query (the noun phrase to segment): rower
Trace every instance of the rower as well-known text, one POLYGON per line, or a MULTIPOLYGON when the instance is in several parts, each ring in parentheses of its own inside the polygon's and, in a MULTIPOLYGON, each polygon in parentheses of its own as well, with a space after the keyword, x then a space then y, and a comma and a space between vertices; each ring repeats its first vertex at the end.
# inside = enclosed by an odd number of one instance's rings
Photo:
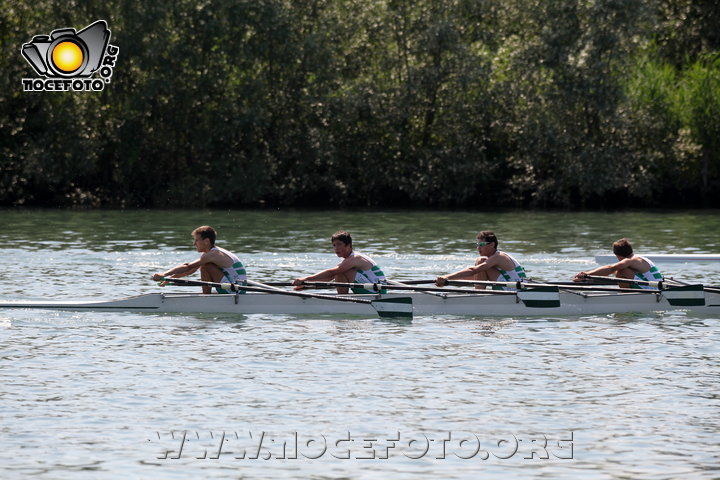
MULTIPOLYGON (((645 282, 657 282, 663 280, 663 276, 653 262, 646 257, 634 255, 631 242, 626 238, 621 238, 613 243, 613 252, 617 258, 618 262, 596 268, 590 271, 578 273, 572 280, 576 282, 580 282, 584 281, 586 275, 607 276, 613 273, 618 278, 639 280, 645 282)), ((629 283, 619 283, 620 288, 630 288, 653 289, 653 286, 647 284, 629 283)))
MULTIPOLYGON (((493 231, 481 231, 477 236, 476 246, 480 256, 476 260, 475 265, 447 275, 437 277, 435 282, 438 287, 446 286, 448 280, 465 279, 471 279, 479 281, 516 282, 521 282, 527 279, 526 271, 513 257, 506 253, 498 250, 498 240, 493 231)), ((496 286, 492 289, 515 290, 508 287, 496 286)), ((476 285, 477 289, 485 289, 487 285, 476 285)))
MULTIPOLYGON (((348 232, 341 230, 331 236, 331 242, 336 255, 343 259, 337 266, 324 270, 312 275, 295 279, 293 283, 295 290, 303 290, 303 282, 321 282, 333 281, 341 283, 385 284, 387 281, 381 268, 369 256, 353 251, 352 238, 348 232)), ((378 293, 360 288, 352 288, 353 293, 378 293)), ((346 287, 337 287, 337 294, 347 294, 350 290, 346 287)), ((379 293, 387 293, 384 289, 379 293)))
MULTIPOLYGON (((247 280, 246 271, 242 263, 236 255, 225 249, 215 246, 217 235, 216 231, 210 226, 201 226, 192 231, 193 243, 196 249, 202 255, 197 260, 179 265, 161 273, 153 274, 152 280, 161 282, 164 277, 178 278, 190 275, 200 269, 202 281, 218 283, 231 283, 245 285, 247 280)), ((212 293, 211 286, 202 286, 203 293, 207 294, 212 293)), ((218 293, 231 293, 220 287, 215 287, 218 293)), ((163 282, 159 285, 163 286, 168 282, 163 282)), ((244 289, 239 293, 245 293, 244 289)))

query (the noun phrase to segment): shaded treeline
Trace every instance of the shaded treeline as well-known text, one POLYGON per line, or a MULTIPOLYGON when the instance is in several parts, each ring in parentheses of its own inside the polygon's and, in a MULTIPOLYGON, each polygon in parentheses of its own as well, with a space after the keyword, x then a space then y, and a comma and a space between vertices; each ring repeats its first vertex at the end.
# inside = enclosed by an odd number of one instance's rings
POLYGON ((566 207, 718 205, 720 193, 720 1, 662 0, 423 0, 412 2, 392 0, 256 0, 52 1, 20 2, 0 0, 0 84, 0 205, 103 205, 128 207, 290 205, 334 205, 519 206, 566 207), (36 75, 19 53, 23 42, 61 27, 82 28, 98 19, 106 19, 120 53, 112 82, 100 93, 22 93, 21 79, 36 75))

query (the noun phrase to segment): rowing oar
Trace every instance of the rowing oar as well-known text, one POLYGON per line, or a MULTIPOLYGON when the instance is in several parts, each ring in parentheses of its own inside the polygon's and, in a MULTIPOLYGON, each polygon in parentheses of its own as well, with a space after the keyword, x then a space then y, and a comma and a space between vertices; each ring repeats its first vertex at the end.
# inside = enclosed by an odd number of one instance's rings
MULTIPOLYGON (((638 292, 638 289, 607 288, 584 286, 579 286, 574 282, 540 282, 529 280, 521 282, 514 281, 501 281, 461 280, 447 280, 445 284, 453 286, 463 286, 470 287, 482 285, 485 286, 498 286, 521 290, 526 288, 543 287, 557 287, 564 290, 584 290, 604 292, 621 292, 625 291, 634 292, 638 292)), ((403 283, 410 285, 417 285, 429 283, 435 283, 435 280, 417 280, 413 281, 408 281, 403 283)), ((503 291, 493 290, 476 290, 477 292, 496 293, 503 293, 503 291)), ((454 291, 443 287, 436 289, 439 291, 454 291)))
MULTIPOLYGON (((480 284, 488 285, 507 286, 513 288, 517 285, 516 281, 507 282, 509 281, 486 281, 474 280, 470 281, 456 280, 448 280, 448 285, 451 282, 474 282, 475 284, 482 285, 480 284)), ((409 280, 401 282, 407 285, 412 285, 435 284, 437 279, 428 279, 426 280, 409 280)))
POLYGON ((362 288, 366 290, 382 291, 384 289, 390 290, 392 289, 408 291, 415 291, 421 293, 459 293, 476 297, 481 296, 503 295, 516 296, 528 307, 541 308, 560 307, 559 290, 556 286, 530 285, 524 286, 518 291, 462 289, 428 287, 420 287, 405 285, 379 284, 364 284, 333 282, 306 282, 301 285, 317 288, 334 288, 338 287, 347 288, 362 288))
POLYGON ((574 282, 563 283, 530 281, 518 282, 495 282, 479 281, 451 280, 447 284, 458 286, 465 285, 469 286, 476 285, 502 285, 517 289, 536 287, 557 287, 564 290, 592 291, 601 292, 609 292, 654 293, 658 292, 655 290, 647 290, 627 288, 608 287, 579 285, 574 282))
MULTIPOLYGON (((613 293, 623 292, 638 293, 657 293, 657 290, 638 289, 581 285, 576 282, 541 282, 529 280, 521 282, 508 282, 469 280, 448 280, 446 285, 457 286, 463 286, 470 287, 479 285, 508 287, 517 290, 539 287, 556 287, 562 290, 576 291, 614 292, 613 293)), ((466 289, 459 290, 442 287, 438 288, 412 287, 423 291, 451 292, 478 293, 483 292, 489 294, 512 294, 513 292, 494 290, 476 290, 473 292, 466 289)), ((407 285, 417 285, 435 283, 435 280, 413 280, 413 281, 402 282, 407 285)))
MULTIPOLYGON (((435 296, 443 298, 447 298, 447 292, 438 292, 427 290, 421 290, 421 293, 428 295, 435 296)), ((387 278, 387 283, 391 285, 402 287, 408 287, 409 285, 396 281, 388 279, 387 278)))
MULTIPOLYGON (((713 293, 720 293, 720 286, 707 285, 703 285, 704 291, 707 291, 713 293)), ((665 277, 666 280, 669 280, 673 282, 678 285, 688 286, 693 285, 683 281, 677 280, 671 277, 665 277)))
POLYGON ((678 282, 668 279, 675 284, 668 285, 665 280, 657 281, 650 281, 591 275, 585 275, 583 277, 593 280, 597 280, 612 281, 620 283, 634 283, 642 285, 647 285, 658 290, 651 290, 635 289, 640 292, 645 291, 661 291, 663 295, 672 306, 700 306, 705 305, 705 291, 716 293, 720 293, 720 290, 709 289, 700 284, 690 285, 683 285, 678 282))
MULTIPOLYGON (((528 306, 548 306, 559 305, 559 300, 554 300, 555 292, 561 290, 580 295, 585 295, 592 292, 604 292, 642 294, 662 294, 672 306, 700 306, 705 304, 705 300, 702 285, 680 285, 682 286, 660 284, 657 289, 646 289, 588 286, 579 286, 574 282, 570 284, 543 283, 530 281, 520 282, 505 282, 454 280, 449 280, 446 284, 458 286, 493 285, 504 286, 517 289, 517 296, 528 306), (531 296, 537 296, 540 300, 534 300, 531 296), (551 301, 547 300, 552 297, 551 301)), ((475 290, 475 292, 489 294, 515 294, 515 292, 499 291, 475 290)), ((623 280, 612 277, 598 277, 602 280, 610 279, 616 282, 623 280)), ((452 289, 439 288, 434 291, 456 291, 452 289)), ((432 283, 429 281, 410 281, 409 283, 432 283)), ((641 281, 652 286, 653 282, 641 281)), ((706 291, 712 292, 715 290, 705 288, 706 291)))
POLYGON ((652 286, 661 290, 665 290, 671 288, 680 288, 683 286, 697 288, 702 287, 703 290, 713 293, 720 293, 720 288, 705 286, 698 284, 689 284, 671 279, 666 279, 656 282, 631 279, 626 279, 611 277, 589 275, 585 275, 585 278, 612 281, 620 283, 634 283, 652 286), (675 285, 667 285, 667 281, 672 281, 675 285))
MULTIPOLYGON (((446 280, 446 285, 465 286, 481 286, 479 285, 505 287, 515 289, 521 289, 523 284, 517 281, 495 281, 473 280, 446 280)), ((403 284, 408 285, 436 284, 436 280, 416 280, 404 281, 403 284)), ((556 286, 554 283, 552 286, 556 286)))
POLYGON ((640 285, 646 285, 657 289, 662 290, 665 285, 665 280, 655 281, 650 281, 622 278, 607 276, 601 276, 584 274, 581 278, 592 280, 596 280, 613 282, 618 283, 634 283, 640 285))
MULTIPOLYGON (((423 287, 406 285, 373 283, 354 283, 332 282, 310 282, 306 281, 301 284, 304 287, 321 289, 348 288, 362 289, 379 293, 383 290, 395 290, 410 291, 422 293, 451 293, 474 294, 486 294, 513 295, 517 292, 508 291, 490 290, 486 291, 480 290, 454 288, 423 287)), ((291 286, 295 284, 289 282, 275 282, 266 284, 270 288, 277 286, 291 286)))
POLYGON ((204 286, 220 288, 224 290, 235 292, 244 291, 264 293, 336 301, 368 304, 373 307, 381 318, 412 318, 412 299, 408 297, 375 299, 371 300, 344 296, 338 296, 315 294, 293 291, 284 290, 267 286, 261 287, 257 286, 241 285, 233 283, 222 283, 164 277, 160 281, 182 286, 204 286))
MULTIPOLYGON (((498 290, 490 290, 463 288, 431 287, 416 286, 427 283, 434 283, 433 279, 404 282, 400 285, 372 283, 368 284, 331 282, 305 282, 301 285, 309 288, 330 289, 339 287, 346 288, 360 288, 379 293, 382 289, 389 290, 416 291, 422 293, 456 293, 480 295, 515 295, 516 291, 498 290)), ((613 287, 596 287, 578 284, 574 282, 560 283, 550 283, 530 281, 526 282, 504 282, 457 280, 448 280, 447 285, 462 287, 473 287, 479 285, 501 286, 519 290, 541 287, 557 287, 564 290, 580 290, 603 292, 657 293, 656 290, 629 289, 613 287)), ((292 282, 276 282, 267 284, 269 286, 293 286, 292 282)))
POLYGON ((595 286, 579 285, 575 282, 568 283, 538 282, 533 281, 517 282, 498 282, 451 280, 446 283, 450 285, 486 285, 491 284, 502 285, 506 284, 512 288, 550 287, 557 287, 564 291, 600 292, 648 294, 654 294, 662 292, 672 305, 700 305, 698 291, 707 291, 720 294, 720 291, 700 285, 680 285, 675 281, 676 285, 668 285, 663 281, 657 282, 623 279, 619 279, 615 277, 594 276, 590 275, 586 278, 604 281, 611 281, 615 283, 634 283, 645 284, 655 288, 651 289, 603 287, 595 286))

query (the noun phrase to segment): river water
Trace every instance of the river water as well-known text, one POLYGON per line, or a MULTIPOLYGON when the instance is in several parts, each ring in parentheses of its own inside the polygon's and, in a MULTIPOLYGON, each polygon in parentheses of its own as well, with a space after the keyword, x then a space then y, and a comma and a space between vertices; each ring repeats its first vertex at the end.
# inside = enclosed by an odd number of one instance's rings
MULTIPOLYGON (((720 478, 720 318, 678 313, 550 318, 416 317, 410 322, 355 318, 261 315, 178 315, 0 310, 0 477, 6 479, 199 478, 429 478, 482 478, 623 479, 720 478)), ((196 257, 189 232, 198 225, 211 224, 219 231, 218 245, 239 253, 253 278, 281 282, 337 264, 328 239, 339 228, 352 232, 356 249, 375 257, 389 277, 399 280, 431 278, 473 263, 475 235, 484 228, 496 231, 502 249, 516 256, 535 280, 568 280, 576 272, 594 267, 594 254, 609 253, 611 242, 624 235, 632 239, 639 253, 720 253, 720 216, 717 211, 592 213, 371 211, 66 211, 2 210, 0 300, 113 298, 159 291, 149 275, 196 257)), ((720 283, 720 265, 659 265, 664 274, 683 280, 720 283)), ((166 287, 165 292, 188 290, 180 287, 166 287)))

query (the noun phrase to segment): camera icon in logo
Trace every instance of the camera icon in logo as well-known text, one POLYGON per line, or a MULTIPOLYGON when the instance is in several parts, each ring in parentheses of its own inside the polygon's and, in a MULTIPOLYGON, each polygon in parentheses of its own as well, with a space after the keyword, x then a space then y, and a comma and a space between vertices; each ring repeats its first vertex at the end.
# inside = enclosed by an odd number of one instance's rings
POLYGON ((50 35, 35 35, 32 40, 22 46, 22 54, 39 75, 50 77, 89 77, 100 68, 102 60, 110 38, 110 32, 104 20, 100 20, 79 31, 72 28, 55 29, 50 35))

